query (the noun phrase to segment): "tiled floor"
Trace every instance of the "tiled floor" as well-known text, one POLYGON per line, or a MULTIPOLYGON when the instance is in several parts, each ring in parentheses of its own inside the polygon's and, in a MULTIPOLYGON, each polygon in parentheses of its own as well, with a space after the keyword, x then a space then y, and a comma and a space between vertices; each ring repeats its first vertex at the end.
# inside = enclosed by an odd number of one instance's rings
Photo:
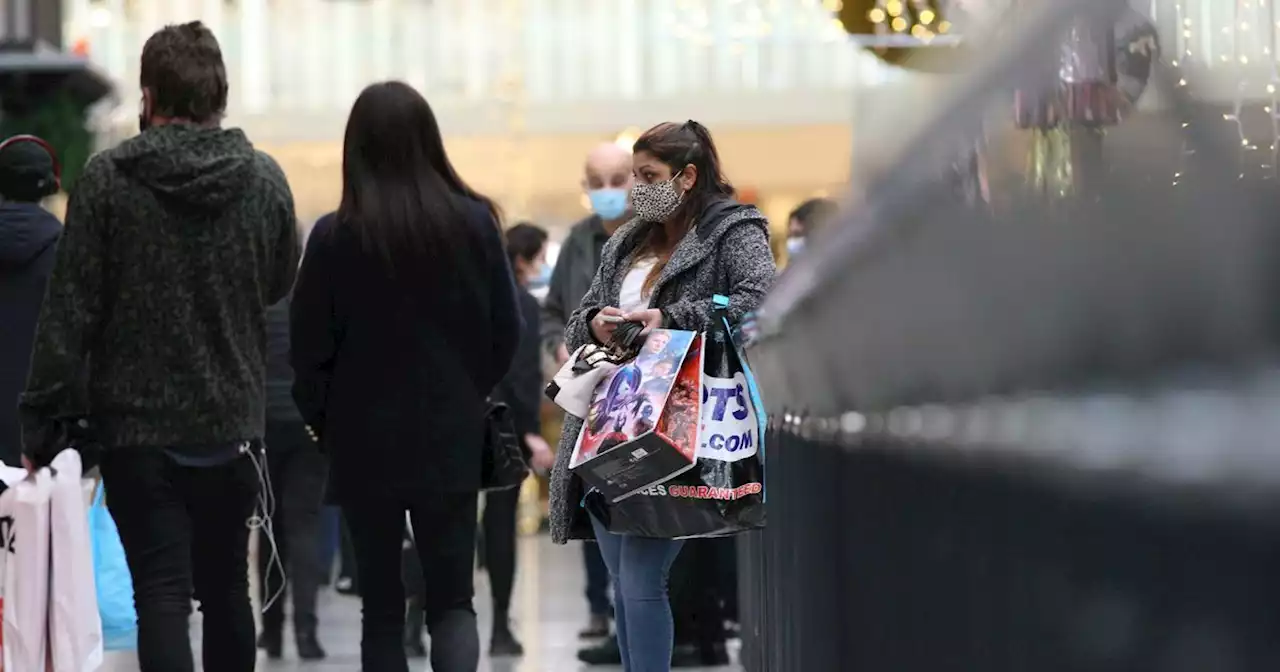
MULTIPOLYGON (((566 672, 586 669, 605 670, 610 668, 585 668, 576 660, 576 650, 580 646, 575 633, 585 620, 585 602, 582 596, 582 577, 581 554, 575 547, 555 547, 544 537, 522 539, 514 611, 518 635, 526 647, 526 657, 518 660, 482 660, 481 672, 566 672)), ((301 664, 293 660, 293 651, 287 646, 285 661, 263 663, 259 669, 269 671, 312 672, 352 672, 359 669, 359 601, 326 591, 321 596, 321 640, 331 656, 321 663, 301 664)), ((482 641, 486 647, 490 616, 488 605, 488 586, 484 574, 476 574, 477 606, 480 613, 482 641)), ((109 665, 107 672, 127 672, 137 668, 124 660, 109 665)), ((700 672, 733 672, 739 668, 720 668, 700 672)), ((429 666, 423 661, 415 670, 429 670, 429 666)))

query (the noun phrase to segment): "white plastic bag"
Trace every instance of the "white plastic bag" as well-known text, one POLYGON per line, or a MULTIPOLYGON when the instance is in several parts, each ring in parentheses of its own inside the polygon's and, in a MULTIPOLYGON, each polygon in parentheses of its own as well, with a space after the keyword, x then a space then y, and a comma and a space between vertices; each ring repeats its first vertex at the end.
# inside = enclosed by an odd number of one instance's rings
POLYGON ((51 562, 49 609, 49 644, 52 654, 53 672, 95 672, 103 663, 103 635, 96 594, 93 560, 84 490, 80 456, 75 450, 67 449, 58 454, 51 464, 53 475, 53 492, 50 504, 51 562))
POLYGON ((14 483, 4 494, 13 521, 5 537, 7 559, 3 573, 4 603, 3 616, 3 669, 9 672, 38 672, 48 669, 49 580, 51 539, 50 522, 50 502, 54 487, 52 475, 48 469, 40 469, 35 475, 14 483))
MULTIPOLYGON (((4 604, 4 579, 11 554, 12 548, 10 541, 13 528, 13 511, 17 493, 12 487, 27 477, 27 473, 25 469, 6 466, 0 462, 0 624, 3 620, 4 604)), ((0 670, 4 670, 3 657, 3 629, 0 625, 0 670)))

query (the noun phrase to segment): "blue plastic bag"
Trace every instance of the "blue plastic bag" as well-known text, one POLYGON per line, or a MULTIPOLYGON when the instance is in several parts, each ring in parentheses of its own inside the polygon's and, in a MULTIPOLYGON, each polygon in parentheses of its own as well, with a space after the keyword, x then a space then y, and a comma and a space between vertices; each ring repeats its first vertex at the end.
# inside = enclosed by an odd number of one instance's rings
POLYGON ((98 603, 103 629, 104 651, 126 651, 136 649, 137 635, 137 620, 134 600, 132 578, 115 523, 104 503, 104 488, 100 485, 96 491, 92 505, 89 510, 89 523, 98 603))

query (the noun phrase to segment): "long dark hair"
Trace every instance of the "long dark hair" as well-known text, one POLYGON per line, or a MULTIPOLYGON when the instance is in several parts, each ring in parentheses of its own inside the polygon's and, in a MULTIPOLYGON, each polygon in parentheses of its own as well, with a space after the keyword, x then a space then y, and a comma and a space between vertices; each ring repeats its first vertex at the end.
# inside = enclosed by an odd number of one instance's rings
POLYGON ((652 290, 680 239, 686 234, 700 213, 713 201, 733 197, 736 190, 722 172, 718 152, 708 129, 697 121, 689 120, 682 124, 666 122, 654 126, 639 137, 633 146, 633 153, 647 152, 669 167, 673 176, 690 164, 696 168, 696 180, 666 226, 652 226, 636 251, 637 257, 652 255, 658 260, 642 285, 646 294, 652 290))
POLYGON ((480 203, 498 224, 499 212, 491 200, 470 188, 457 173, 448 159, 436 117, 426 100, 409 85, 394 81, 372 84, 364 90, 353 105, 344 136, 342 201, 337 213, 338 226, 358 234, 366 250, 382 257, 390 268, 422 262, 422 256, 431 255, 433 262, 449 266, 448 245, 466 233, 467 199, 480 203))

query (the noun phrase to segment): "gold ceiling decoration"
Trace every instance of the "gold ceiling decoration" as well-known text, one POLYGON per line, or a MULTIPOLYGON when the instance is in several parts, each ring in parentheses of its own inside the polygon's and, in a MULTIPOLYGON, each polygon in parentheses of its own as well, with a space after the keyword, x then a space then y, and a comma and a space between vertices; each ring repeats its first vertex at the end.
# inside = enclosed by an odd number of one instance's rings
POLYGON ((964 60, 955 52, 962 49, 950 19, 947 2, 935 0, 838 0, 828 5, 836 14, 845 31, 862 41, 864 47, 882 60, 893 65, 929 72, 951 72, 964 60))

